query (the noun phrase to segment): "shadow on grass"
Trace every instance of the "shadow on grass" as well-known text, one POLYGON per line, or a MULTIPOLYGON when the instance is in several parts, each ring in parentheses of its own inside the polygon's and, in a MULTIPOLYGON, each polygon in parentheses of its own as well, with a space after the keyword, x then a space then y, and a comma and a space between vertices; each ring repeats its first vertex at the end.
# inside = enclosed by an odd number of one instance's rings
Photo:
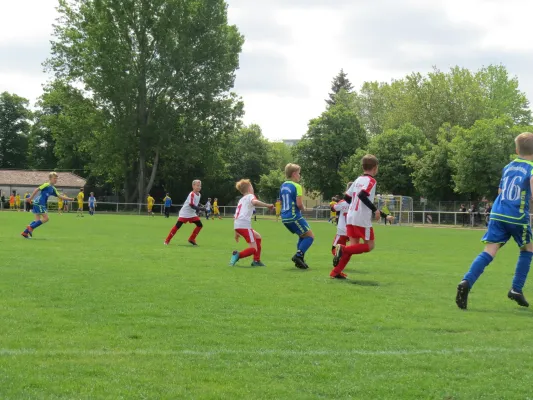
POLYGON ((353 280, 347 279, 349 280, 345 281, 351 284, 360 286, 377 287, 382 285, 379 282, 373 281, 356 280, 353 280))

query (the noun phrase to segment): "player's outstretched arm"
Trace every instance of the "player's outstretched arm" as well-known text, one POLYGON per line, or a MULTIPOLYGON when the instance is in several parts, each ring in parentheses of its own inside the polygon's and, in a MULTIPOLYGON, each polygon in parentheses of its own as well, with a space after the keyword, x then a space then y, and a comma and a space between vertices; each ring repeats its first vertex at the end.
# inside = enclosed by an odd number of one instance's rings
POLYGON ((252 200, 252 205, 255 207, 262 207, 267 208, 271 210, 275 207, 274 206, 273 204, 268 204, 256 199, 252 200))

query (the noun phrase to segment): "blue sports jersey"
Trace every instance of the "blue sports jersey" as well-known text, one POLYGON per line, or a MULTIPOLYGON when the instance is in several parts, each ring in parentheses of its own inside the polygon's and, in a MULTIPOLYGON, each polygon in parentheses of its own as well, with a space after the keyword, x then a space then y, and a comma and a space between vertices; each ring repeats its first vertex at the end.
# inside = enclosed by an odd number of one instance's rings
POLYGON ((91 196, 90 198, 89 196, 88 202, 89 200, 89 205, 92 206, 94 206, 95 202, 95 197, 91 196))
POLYGON ((48 198, 51 196, 59 197, 59 194, 57 190, 54 186, 49 183, 45 183, 39 187, 40 193, 35 199, 34 197, 33 203, 34 205, 38 205, 43 207, 47 207, 48 198))
POLYGON ((302 196, 302 187, 297 183, 291 181, 287 181, 282 184, 280 189, 281 209, 281 213, 282 221, 286 222, 295 220, 301 218, 301 212, 297 205, 296 200, 298 196, 302 196))
POLYGON ((533 166, 533 162, 517 158, 504 168, 500 184, 500 193, 494 203, 490 216, 491 220, 520 225, 529 225, 529 203, 531 196, 531 190, 530 181, 532 177, 533 166))
POLYGON ((166 198, 165 196, 165 207, 171 207, 172 203, 172 202, 171 198, 167 196, 166 198))

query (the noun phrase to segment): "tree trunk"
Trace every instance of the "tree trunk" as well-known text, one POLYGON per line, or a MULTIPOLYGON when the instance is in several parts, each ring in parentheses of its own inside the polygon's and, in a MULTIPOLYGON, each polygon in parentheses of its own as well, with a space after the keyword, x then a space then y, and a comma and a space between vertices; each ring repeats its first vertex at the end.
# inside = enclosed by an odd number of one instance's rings
POLYGON ((139 160, 139 165, 138 184, 137 186, 139 203, 142 203, 143 199, 146 198, 145 187, 145 164, 146 160, 145 159, 144 152, 141 148, 141 152, 139 160))
POLYGON ((156 151, 155 159, 154 160, 150 178, 148 183, 146 187, 146 193, 149 193, 152 187, 155 180, 156 175, 158 167, 159 157, 159 147, 156 151))

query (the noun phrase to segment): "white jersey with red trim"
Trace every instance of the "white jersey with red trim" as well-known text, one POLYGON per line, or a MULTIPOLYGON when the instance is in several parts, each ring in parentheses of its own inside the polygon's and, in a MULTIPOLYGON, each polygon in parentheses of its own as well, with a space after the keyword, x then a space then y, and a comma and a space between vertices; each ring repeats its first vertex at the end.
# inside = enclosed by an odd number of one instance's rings
POLYGON ((251 229, 252 225, 251 221, 255 207, 251 202, 257 198, 254 194, 247 194, 241 198, 238 204, 236 212, 234 218, 234 229, 251 229))
POLYGON ((338 214, 337 235, 346 236, 347 234, 346 228, 347 222, 347 216, 349 208, 350 205, 345 200, 341 200, 333 206, 334 209, 338 214))
POLYGON ((347 217, 347 225, 352 225, 362 227, 372 227, 372 213, 371 209, 361 202, 358 196, 360 192, 364 191, 368 196, 368 198, 373 204, 376 190, 376 181, 371 175, 364 175, 359 177, 358 177, 347 192, 348 195, 352 197, 352 201, 350 205, 347 217))
POLYGON ((195 193, 193 190, 188 196, 179 213, 179 217, 186 218, 193 218, 197 216, 197 213, 195 209, 190 206, 193 205, 198 207, 198 206, 200 202, 201 194, 199 193, 195 193))

